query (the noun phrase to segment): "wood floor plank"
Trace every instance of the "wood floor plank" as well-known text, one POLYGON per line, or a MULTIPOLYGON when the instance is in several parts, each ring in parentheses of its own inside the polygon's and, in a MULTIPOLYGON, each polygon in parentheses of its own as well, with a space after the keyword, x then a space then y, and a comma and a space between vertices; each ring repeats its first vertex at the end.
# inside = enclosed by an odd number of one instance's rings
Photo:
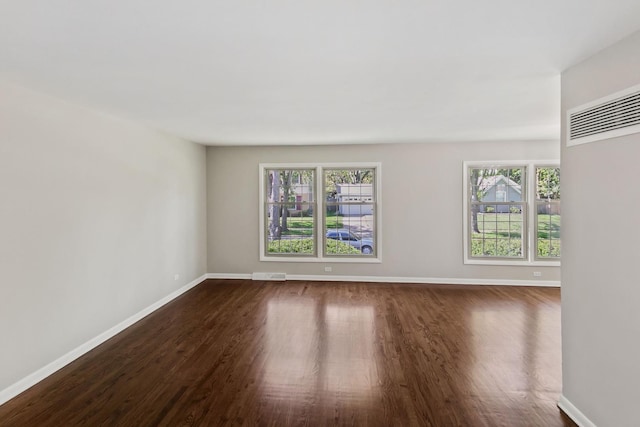
POLYGON ((258 282, 247 280, 208 280, 196 287, 0 407, 0 426, 222 426, 226 425, 305 426, 575 426, 556 406, 561 390, 560 289, 546 288, 317 282, 258 282))

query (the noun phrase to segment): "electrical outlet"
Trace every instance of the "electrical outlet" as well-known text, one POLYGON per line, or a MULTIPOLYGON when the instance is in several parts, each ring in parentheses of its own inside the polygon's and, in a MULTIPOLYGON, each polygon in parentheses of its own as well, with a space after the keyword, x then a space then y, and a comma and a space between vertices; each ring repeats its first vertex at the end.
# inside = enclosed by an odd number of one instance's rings
POLYGON ((540 277, 542 276, 542 272, 536 271, 534 271, 533 274, 534 277, 540 277))
POLYGON ((325 272, 332 272, 332 267, 330 266, 325 266, 324 269, 325 272))
POLYGON ((175 274, 174 276, 174 280, 176 281, 179 280, 179 274, 175 274))

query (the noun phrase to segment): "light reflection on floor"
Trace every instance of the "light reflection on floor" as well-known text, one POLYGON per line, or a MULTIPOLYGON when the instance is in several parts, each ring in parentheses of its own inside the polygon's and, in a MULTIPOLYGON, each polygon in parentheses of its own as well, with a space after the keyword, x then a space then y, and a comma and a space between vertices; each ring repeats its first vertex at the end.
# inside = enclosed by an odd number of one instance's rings
POLYGON ((374 352, 374 310, 372 306, 350 306, 332 305, 320 306, 317 300, 301 297, 286 299, 269 300, 267 308, 266 333, 263 352, 264 362, 262 385, 264 398, 280 400, 303 399, 307 396, 339 393, 341 400, 363 401, 379 393, 374 352))
POLYGON ((290 395, 315 393, 317 385, 317 370, 316 364, 319 345, 318 328, 316 317, 316 305, 313 299, 300 298, 295 300, 281 300, 269 301, 267 311, 266 339, 263 354, 265 361, 263 383, 269 397, 287 399, 290 395))
POLYGON ((521 308, 510 305, 503 308, 497 307, 474 309, 470 316, 473 345, 473 366, 471 378, 475 381, 471 386, 475 388, 479 384, 486 388, 488 383, 500 390, 523 390, 527 380, 523 370, 519 367, 524 363, 524 314, 521 308), (515 333, 504 333, 505 328, 512 330, 515 333), (511 372, 508 376, 502 374, 506 371, 511 372), (519 338, 514 340, 514 335, 519 338))
POLYGON ((325 389, 330 392, 344 392, 344 398, 353 398, 357 400, 376 392, 377 374, 374 353, 374 312, 373 307, 369 306, 354 307, 350 306, 334 306, 328 305, 325 311, 326 339, 327 353, 323 384, 325 389))
POLYGON ((561 372, 558 366, 558 356, 557 349, 561 345, 558 334, 554 334, 554 325, 559 324, 559 311, 557 307, 539 304, 518 303, 511 301, 507 304, 479 307, 471 309, 470 318, 473 364, 471 371, 469 388, 476 395, 483 396, 484 404, 488 406, 490 401, 491 412, 495 412, 499 406, 505 411, 522 406, 522 398, 529 393, 535 393, 537 399, 547 400, 554 404, 557 397, 557 385, 561 380, 561 372), (510 395, 513 399, 504 399, 504 395, 510 395), (556 371, 556 377, 550 374, 556 371))

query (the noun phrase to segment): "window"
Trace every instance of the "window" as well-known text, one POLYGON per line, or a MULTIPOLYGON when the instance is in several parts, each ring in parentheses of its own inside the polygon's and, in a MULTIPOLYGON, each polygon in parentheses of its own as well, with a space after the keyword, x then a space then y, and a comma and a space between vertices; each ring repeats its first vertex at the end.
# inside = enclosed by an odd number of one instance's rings
POLYGON ((465 251, 464 257, 465 263, 511 264, 516 263, 525 264, 551 262, 551 265, 557 265, 560 258, 560 167, 552 162, 535 162, 527 163, 509 162, 475 163, 465 162, 464 167, 465 195, 464 202, 465 210, 464 229, 465 251))
POLYGON ((380 164, 335 164, 319 165, 297 164, 260 164, 260 215, 261 249, 260 259, 264 261, 345 262, 380 262, 380 210, 379 206, 380 192, 380 164))
POLYGON ((324 187, 326 196, 326 210, 323 223, 324 237, 324 253, 331 256, 335 255, 346 256, 362 256, 375 257, 375 184, 376 168, 325 168, 324 173, 324 187))
POLYGON ((265 170, 265 197, 266 203, 264 213, 266 214, 264 232, 269 243, 266 248, 267 253, 271 255, 287 255, 294 256, 315 255, 316 252, 314 242, 316 218, 315 189, 315 169, 292 169, 270 168, 265 170))
POLYGON ((561 217, 560 202, 560 168, 553 166, 549 167, 536 167, 536 218, 535 222, 536 250, 536 259, 559 259, 561 248, 560 233, 560 221, 561 217))
POLYGON ((498 257, 522 259, 526 256, 526 236, 523 232, 526 207, 525 198, 526 187, 522 179, 526 174, 526 167, 509 167, 505 168, 485 167, 469 167, 470 200, 470 235, 471 239, 470 252, 471 257, 498 257))

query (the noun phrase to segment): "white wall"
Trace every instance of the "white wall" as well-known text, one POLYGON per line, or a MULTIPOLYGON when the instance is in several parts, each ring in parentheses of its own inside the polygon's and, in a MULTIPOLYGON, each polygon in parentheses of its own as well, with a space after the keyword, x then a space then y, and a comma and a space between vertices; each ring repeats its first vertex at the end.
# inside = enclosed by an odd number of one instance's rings
POLYGON ((259 199, 258 166, 260 162, 382 162, 383 231, 382 264, 333 263, 332 275, 428 278, 526 280, 560 281, 559 267, 502 267, 463 265, 462 201, 463 181, 462 165, 464 160, 510 160, 559 159, 559 145, 557 141, 541 141, 537 142, 424 144, 281 147, 207 147, 208 234, 208 265, 210 273, 236 273, 243 274, 266 271, 278 271, 290 274, 325 275, 323 263, 279 263, 259 261, 258 203, 259 199), (533 270, 543 272, 540 278, 533 278, 533 270))
MULTIPOLYGON (((640 191, 638 169, 640 158, 640 134, 566 148, 566 140, 562 145, 563 215, 562 318, 563 350, 563 396, 591 422, 601 427, 612 426, 619 427, 640 425, 637 409, 639 399, 638 386, 640 379, 640 289, 636 268, 640 255, 640 228, 638 222, 640 207, 640 191)), ((562 111, 575 107, 640 83, 640 36, 639 32, 566 71, 562 77, 562 111)))
POLYGON ((7 84, 0 84, 0 391, 202 275, 206 272, 206 156, 204 147, 160 134, 127 122, 64 103, 55 99, 7 84))

